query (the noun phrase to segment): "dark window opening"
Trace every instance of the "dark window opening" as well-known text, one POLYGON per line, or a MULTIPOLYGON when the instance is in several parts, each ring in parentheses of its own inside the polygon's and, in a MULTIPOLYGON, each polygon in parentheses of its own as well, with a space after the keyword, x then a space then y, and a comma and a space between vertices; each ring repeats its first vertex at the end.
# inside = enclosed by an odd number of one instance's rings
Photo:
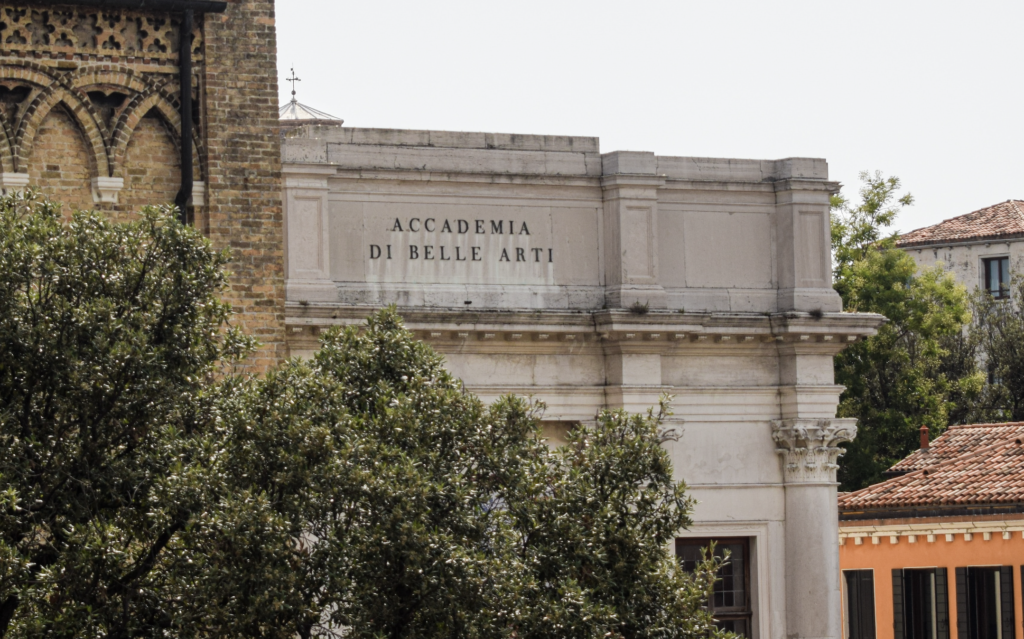
POLYGON ((895 639, 949 639, 949 622, 946 567, 932 569, 893 569, 894 633, 895 639))
POLYGON ((956 569, 957 587, 958 633, 961 639, 1015 639, 1014 625, 1013 567, 969 567, 956 569))
POLYGON ((845 597, 844 602, 845 639, 876 639, 873 570, 851 570, 844 572, 845 597))
POLYGON ((983 260, 985 275, 985 288, 992 297, 999 299, 1009 298, 1010 288, 1009 257, 1000 257, 998 258, 988 258, 983 260))
POLYGON ((751 637, 752 613, 750 591, 749 540, 745 538, 715 539, 676 539, 676 556, 684 570, 692 572, 703 559, 706 550, 713 541, 716 545, 714 553, 716 557, 723 557, 728 553, 729 557, 727 563, 720 568, 709 606, 717 627, 742 636, 751 637))

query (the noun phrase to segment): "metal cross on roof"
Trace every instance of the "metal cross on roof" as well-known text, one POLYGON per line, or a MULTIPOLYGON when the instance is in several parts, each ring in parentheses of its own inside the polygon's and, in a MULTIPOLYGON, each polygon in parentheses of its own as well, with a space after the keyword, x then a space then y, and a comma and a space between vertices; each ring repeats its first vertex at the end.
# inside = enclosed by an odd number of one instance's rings
POLYGON ((296 94, 295 83, 301 81, 301 79, 297 77, 293 66, 291 69, 291 77, 285 80, 292 83, 292 100, 295 101, 296 99, 296 94))

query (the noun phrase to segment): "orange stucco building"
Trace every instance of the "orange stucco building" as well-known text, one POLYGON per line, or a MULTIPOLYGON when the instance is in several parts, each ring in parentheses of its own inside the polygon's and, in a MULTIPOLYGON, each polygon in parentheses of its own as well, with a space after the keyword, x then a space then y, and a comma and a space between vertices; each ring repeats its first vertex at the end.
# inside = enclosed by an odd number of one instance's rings
POLYGON ((921 449, 890 470, 893 479, 859 491, 840 495, 840 565, 843 572, 844 636, 851 639, 1024 639, 1024 607, 1022 575, 1024 565, 1024 424, 954 426, 929 445, 926 436, 921 449))

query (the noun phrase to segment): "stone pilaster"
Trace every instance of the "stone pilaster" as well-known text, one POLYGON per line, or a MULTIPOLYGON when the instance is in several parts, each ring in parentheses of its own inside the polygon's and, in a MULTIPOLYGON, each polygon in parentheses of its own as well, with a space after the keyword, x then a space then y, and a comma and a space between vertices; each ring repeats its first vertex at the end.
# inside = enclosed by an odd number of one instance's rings
POLYGON ((663 308, 665 304, 665 292, 659 281, 658 252, 658 189, 666 183, 665 177, 657 175, 657 160, 652 152, 613 152, 602 156, 604 203, 604 270, 606 290, 605 296, 607 308, 629 308, 636 304, 652 308, 663 308))
POLYGON ((285 262, 288 297, 294 301, 306 301, 332 302, 338 299, 337 288, 331 279, 328 209, 328 178, 336 172, 332 168, 317 166, 290 166, 285 170, 284 179, 286 189, 284 203, 286 213, 285 236, 285 262))
POLYGON ((780 180, 775 182, 776 204, 774 223, 777 246, 778 272, 778 311, 837 312, 842 310, 841 300, 831 285, 830 194, 838 189, 838 184, 818 178, 806 179, 800 159, 781 160, 780 180))

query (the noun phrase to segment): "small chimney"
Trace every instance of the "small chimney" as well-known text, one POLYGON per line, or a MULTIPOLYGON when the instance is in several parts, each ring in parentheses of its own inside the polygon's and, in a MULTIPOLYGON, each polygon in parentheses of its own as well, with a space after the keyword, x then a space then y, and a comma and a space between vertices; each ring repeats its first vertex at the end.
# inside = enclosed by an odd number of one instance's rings
POLYGON ((920 429, 920 449, 926 451, 930 449, 930 431, 928 426, 922 425, 920 429))

